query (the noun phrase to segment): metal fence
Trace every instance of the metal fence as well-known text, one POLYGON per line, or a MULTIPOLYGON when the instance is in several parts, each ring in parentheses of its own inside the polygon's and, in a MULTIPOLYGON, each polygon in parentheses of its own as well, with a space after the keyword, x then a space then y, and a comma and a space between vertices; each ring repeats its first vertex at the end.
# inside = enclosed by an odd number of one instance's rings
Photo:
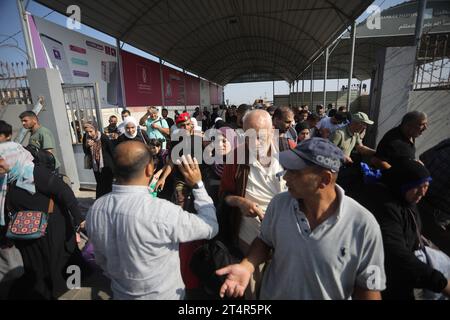
POLYGON ((417 55, 413 87, 414 90, 446 89, 446 90, 450 89, 450 44, 449 33, 444 34, 427 34, 422 37, 417 55))
POLYGON ((0 105, 15 104, 32 104, 31 94, 26 74, 26 71, 29 67, 28 61, 14 62, 10 62, 0 61, 0 105))

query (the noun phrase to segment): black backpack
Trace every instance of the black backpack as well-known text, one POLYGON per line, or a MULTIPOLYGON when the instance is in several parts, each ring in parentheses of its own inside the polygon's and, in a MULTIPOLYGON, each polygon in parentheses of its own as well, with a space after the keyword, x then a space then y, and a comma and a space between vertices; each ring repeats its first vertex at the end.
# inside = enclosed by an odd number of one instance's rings
POLYGON ((222 285, 226 279, 226 276, 219 276, 215 274, 216 270, 231 264, 235 264, 240 262, 242 258, 241 252, 231 252, 223 242, 215 238, 215 239, 210 240, 195 251, 190 262, 190 267, 193 273, 198 277, 205 292, 212 297, 220 299, 219 293, 222 285))

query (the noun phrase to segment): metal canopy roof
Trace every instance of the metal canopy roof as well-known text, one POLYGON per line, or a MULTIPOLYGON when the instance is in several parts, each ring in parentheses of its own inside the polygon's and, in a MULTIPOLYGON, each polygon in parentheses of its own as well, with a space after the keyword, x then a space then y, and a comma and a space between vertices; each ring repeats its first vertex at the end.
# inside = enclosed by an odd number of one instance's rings
POLYGON ((81 22, 209 80, 223 85, 238 79, 249 81, 274 80, 282 79, 291 82, 296 79, 308 64, 314 59, 354 20, 371 4, 373 0, 207 0, 131 0, 127 1, 119 0, 98 1, 86 0, 36 0, 40 3, 65 15, 68 5, 77 4, 81 10, 81 22))
MULTIPOLYGON (((360 80, 371 79, 372 71, 376 62, 376 55, 378 50, 382 48, 391 47, 411 46, 414 45, 414 36, 392 36, 390 37, 364 38, 357 38, 355 44, 355 50, 353 74, 353 78, 360 80)), ((329 57, 327 79, 348 79, 349 73, 351 45, 350 39, 342 39, 335 49, 329 57)), ((322 55, 314 64, 313 71, 314 80, 323 80, 325 65, 324 58, 322 55)), ((299 80, 311 80, 311 71, 309 68, 299 80)))
MULTIPOLYGON (((368 29, 366 20, 360 23, 356 28, 355 58, 354 62, 353 77, 362 80, 370 79, 376 62, 376 55, 378 50, 384 48, 391 47, 414 46, 415 23, 417 11, 417 1, 409 1, 387 9, 381 12, 381 28, 368 29)), ((450 34, 450 1, 429 1, 427 3, 427 10, 424 23, 423 33, 427 35, 446 34, 450 34)), ((347 32, 337 43, 329 58, 327 77, 329 79, 348 78, 349 72, 351 48, 351 41, 347 32)), ((315 80, 320 80, 324 78, 325 60, 323 56, 314 62, 313 71, 313 76, 315 80)), ((311 71, 309 68, 300 79, 311 80, 311 71)), ((426 52, 420 52, 418 57, 427 56, 426 52)), ((450 42, 447 43, 450 49, 450 42)))

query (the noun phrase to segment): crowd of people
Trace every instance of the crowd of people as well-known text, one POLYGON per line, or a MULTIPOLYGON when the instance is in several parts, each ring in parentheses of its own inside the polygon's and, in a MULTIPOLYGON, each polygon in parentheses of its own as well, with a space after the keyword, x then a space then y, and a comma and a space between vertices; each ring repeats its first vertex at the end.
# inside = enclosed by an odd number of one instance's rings
POLYGON ((225 297, 253 299, 415 299, 415 289, 431 290, 444 298, 450 296, 450 271, 442 270, 419 258, 416 251, 423 250, 423 235, 435 242, 446 254, 450 254, 450 137, 418 157, 414 141, 428 128, 427 114, 415 111, 405 114, 400 124, 386 133, 374 149, 364 144, 368 127, 376 124, 363 112, 349 113, 345 107, 334 108, 317 105, 313 111, 307 105, 299 107, 243 105, 197 109, 194 113, 176 112, 173 120, 167 111, 152 107, 137 121, 126 108, 122 112, 120 125, 116 116, 111 116, 107 127, 100 129, 95 121, 83 121, 82 143, 85 156, 85 168, 93 171, 97 183, 96 200, 85 217, 81 214, 73 191, 61 178, 55 143, 51 131, 41 125, 36 115, 30 110, 19 115, 24 128, 30 131, 29 145, 25 147, 11 141, 12 127, 0 120, 0 234, 2 250, 15 246, 23 257, 24 274, 12 283, 9 298, 55 299, 65 290, 65 266, 80 260, 77 242, 80 232, 86 232, 95 254, 95 263, 111 281, 114 299, 217 299, 225 297), (21 211, 36 211, 49 213, 45 234, 35 239, 11 238, 11 227, 21 211), (235 263, 221 264, 214 260, 201 260, 200 253, 220 244, 221 250, 207 253, 227 255, 235 263))

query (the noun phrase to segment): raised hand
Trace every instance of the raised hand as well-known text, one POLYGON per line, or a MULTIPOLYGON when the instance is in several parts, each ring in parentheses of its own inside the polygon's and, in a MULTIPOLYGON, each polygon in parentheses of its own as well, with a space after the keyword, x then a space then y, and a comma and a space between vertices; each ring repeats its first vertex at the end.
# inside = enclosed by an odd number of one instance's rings
POLYGON ((202 180, 201 172, 199 166, 198 162, 194 157, 194 159, 189 155, 185 156, 183 155, 180 162, 180 160, 177 161, 177 164, 181 173, 182 173, 185 179, 186 184, 192 188, 194 185, 202 180))

